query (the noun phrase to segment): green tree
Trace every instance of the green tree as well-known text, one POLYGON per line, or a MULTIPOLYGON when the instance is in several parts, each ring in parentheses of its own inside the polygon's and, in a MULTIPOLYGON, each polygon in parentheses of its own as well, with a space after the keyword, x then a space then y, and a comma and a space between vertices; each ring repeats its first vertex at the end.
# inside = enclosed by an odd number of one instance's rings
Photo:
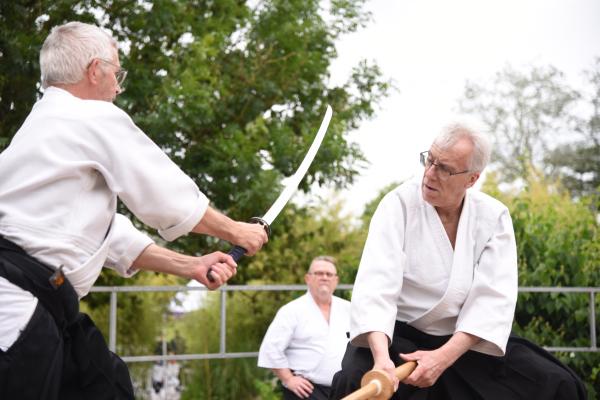
POLYGON ((589 83, 588 92, 581 95, 587 108, 584 115, 579 118, 575 131, 579 134, 578 140, 555 149, 545 157, 545 164, 554 167, 554 176, 559 177, 572 196, 576 197, 593 195, 594 201, 594 209, 600 209, 598 202, 600 186, 600 56, 595 61, 594 67, 585 74, 589 83))
POLYGON ((346 134, 373 113, 375 103, 388 91, 388 83, 382 80, 378 67, 361 61, 347 82, 340 86, 328 86, 329 67, 336 54, 334 43, 340 35, 353 31, 364 24, 368 15, 361 11, 362 1, 331 1, 327 10, 317 1, 263 1, 256 4, 227 0, 182 2, 171 0, 144 2, 122 0, 108 3, 92 1, 81 3, 70 1, 38 2, 35 7, 24 7, 31 2, 2 2, 2 77, 27 77, 27 82, 5 78, 1 82, 2 138, 11 138, 39 95, 37 53, 51 26, 73 19, 95 22, 111 30, 124 46, 123 66, 129 70, 127 90, 117 101, 149 135, 191 176, 218 207, 238 217, 254 215, 272 200, 279 180, 294 171, 310 142, 327 103, 334 106, 335 116, 322 149, 302 188, 307 189, 313 182, 343 185, 350 183, 357 172, 356 162, 363 159, 357 146, 347 141, 346 134), (14 23, 23 10, 27 10, 27 23, 14 23))
MULTIPOLYGON (((376 103, 386 95, 389 87, 376 64, 360 62, 346 82, 337 86, 329 83, 329 68, 336 55, 335 42, 340 36, 360 28, 369 20, 369 14, 362 10, 363 0, 273 0, 255 1, 221 0, 158 0, 141 2, 135 0, 33 1, 18 0, 0 3, 0 150, 6 146, 40 95, 38 53, 51 27, 73 20, 95 23, 111 31, 121 44, 121 64, 129 71, 126 90, 116 101, 133 119, 198 185, 216 207, 238 220, 261 214, 279 193, 281 181, 295 170, 311 142, 328 103, 334 107, 334 117, 322 147, 301 186, 305 192, 314 184, 343 186, 353 182, 363 157, 357 145, 348 141, 347 134, 374 113, 376 103)), ((119 348, 140 351, 141 342, 151 348, 156 331, 143 331, 146 324, 138 321, 150 321, 166 308, 166 299, 154 298, 158 303, 151 307, 140 295, 131 294, 119 302, 119 312, 126 316, 119 324, 119 348)), ((227 248, 214 240, 195 236, 180 239, 169 247, 192 254, 227 248)), ((241 269, 238 280, 258 278, 263 271, 283 271, 287 266, 284 256, 276 263, 278 268, 259 269, 265 255, 241 269)), ((88 298, 86 308, 101 320, 107 295, 95 294, 88 298)), ((127 283, 174 283, 171 278, 140 275, 127 283)), ((97 284, 114 285, 124 282, 114 274, 103 273, 97 284)), ((279 242, 285 224, 274 227, 279 242)), ((262 279, 276 278, 274 272, 262 279)), ((289 252, 300 251, 291 246, 289 252)))
MULTIPOLYGON (((575 202, 560 184, 544 179, 541 173, 533 171, 527 176, 525 189, 517 193, 510 194, 499 192, 495 174, 489 174, 482 190, 500 199, 509 207, 517 241, 520 286, 556 286, 561 287, 596 286, 600 278, 600 232, 595 213, 590 210, 587 198, 575 202)), ((589 337, 589 295, 578 293, 520 293, 515 316, 514 332, 542 346, 558 346, 591 347, 589 337)), ((593 399, 600 391, 600 353, 562 353, 556 355, 564 362, 575 370, 585 382, 593 399)), ((600 303, 600 298, 596 297, 596 310, 600 303)))
POLYGON ((519 178, 526 178, 529 170, 532 166, 543 169, 543 156, 563 141, 570 139, 576 123, 572 111, 581 95, 568 86, 563 73, 553 67, 533 67, 530 71, 521 72, 509 66, 498 72, 490 84, 467 82, 463 98, 460 102, 460 109, 479 118, 492 134, 495 140, 495 145, 492 156, 492 161, 495 165, 502 181, 511 182, 519 178))
MULTIPOLYGON (((315 256, 326 254, 337 258, 340 283, 353 283, 364 239, 364 230, 354 225, 341 211, 341 204, 334 203, 317 207, 287 208, 278 223, 282 228, 275 241, 253 258, 249 268, 241 266, 238 275, 245 274, 244 281, 254 284, 304 284, 304 277, 310 262, 315 256)), ((257 395, 266 396, 274 390, 273 377, 269 370, 257 368, 255 358, 234 360, 205 360, 188 363, 189 376, 186 382, 185 398, 196 399, 250 399, 257 395), (235 388, 228 383, 235 379, 235 388)), ((227 293, 227 325, 226 340, 228 352, 253 352, 257 350, 268 327, 279 307, 302 294, 304 291, 286 292, 243 291, 227 293)), ((211 294, 203 308, 187 314, 175 322, 192 353, 219 352, 218 328, 220 303, 218 295, 211 294)), ((349 291, 338 291, 337 295, 349 298, 349 291)))

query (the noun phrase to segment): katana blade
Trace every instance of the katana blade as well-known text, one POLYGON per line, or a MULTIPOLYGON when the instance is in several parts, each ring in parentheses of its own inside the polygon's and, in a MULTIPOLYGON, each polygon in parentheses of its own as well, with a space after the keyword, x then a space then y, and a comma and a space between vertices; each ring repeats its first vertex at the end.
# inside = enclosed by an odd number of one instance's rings
POLYGON ((268 225, 272 224, 283 208, 288 202, 297 189, 300 183, 308 170, 316 155, 321 145, 329 125, 332 115, 332 110, 331 106, 327 105, 326 112, 319 129, 309 149, 300 165, 294 175, 290 177, 282 192, 262 218, 268 225))
MULTIPOLYGON (((325 135, 332 116, 332 109, 328 104, 326 112, 320 127, 306 155, 295 173, 291 177, 278 197, 263 217, 254 217, 250 219, 250 222, 262 224, 270 237, 270 225, 276 218, 298 188, 299 184, 305 175, 316 155, 325 135)), ((236 261, 242 258, 246 251, 243 247, 235 246, 227 253, 236 261)), ((208 279, 212 281, 209 268, 207 275, 208 279)))

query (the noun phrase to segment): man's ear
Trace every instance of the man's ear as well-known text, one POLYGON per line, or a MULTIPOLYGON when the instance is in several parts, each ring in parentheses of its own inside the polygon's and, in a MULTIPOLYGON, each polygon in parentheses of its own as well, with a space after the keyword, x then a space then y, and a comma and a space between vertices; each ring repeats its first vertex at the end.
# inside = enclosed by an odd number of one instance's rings
POLYGON ((480 173, 471 173, 469 179, 466 184, 466 188, 470 188, 471 187, 476 183, 480 176, 480 173))
POLYGON ((92 85, 96 85, 99 83, 101 71, 100 70, 100 65, 99 67, 100 60, 98 59, 94 59, 90 64, 87 69, 85 74, 88 80, 92 85))

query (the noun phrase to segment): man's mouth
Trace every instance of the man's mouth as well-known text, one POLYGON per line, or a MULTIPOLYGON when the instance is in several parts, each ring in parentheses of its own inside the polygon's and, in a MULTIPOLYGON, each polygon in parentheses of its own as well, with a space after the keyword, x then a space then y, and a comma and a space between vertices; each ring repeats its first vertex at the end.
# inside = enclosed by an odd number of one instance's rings
POLYGON ((424 183, 423 186, 427 189, 433 191, 438 191, 438 190, 424 183))

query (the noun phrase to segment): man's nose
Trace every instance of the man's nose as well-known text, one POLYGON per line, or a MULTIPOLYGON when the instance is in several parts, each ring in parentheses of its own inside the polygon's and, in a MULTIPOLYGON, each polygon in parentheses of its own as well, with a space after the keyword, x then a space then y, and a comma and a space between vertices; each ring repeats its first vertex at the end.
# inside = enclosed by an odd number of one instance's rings
POLYGON ((434 164, 432 163, 429 167, 425 167, 425 175, 428 179, 437 178, 437 174, 435 170, 437 168, 436 164, 434 164))

